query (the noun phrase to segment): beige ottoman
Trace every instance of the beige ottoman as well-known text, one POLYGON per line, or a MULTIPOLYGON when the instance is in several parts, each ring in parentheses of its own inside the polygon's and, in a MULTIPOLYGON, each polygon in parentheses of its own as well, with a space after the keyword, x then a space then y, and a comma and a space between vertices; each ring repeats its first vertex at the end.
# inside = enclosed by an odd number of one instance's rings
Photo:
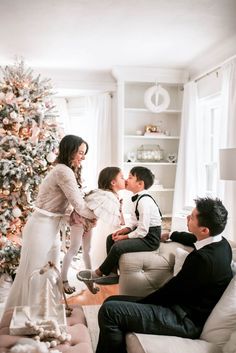
MULTIPOLYGON (((59 345, 57 347, 58 350, 64 353, 93 353, 91 342, 89 334, 85 317, 81 306, 74 306, 73 311, 71 317, 67 318, 68 328, 68 333, 72 334, 72 339, 70 343, 59 345)), ((10 311, 5 312, 0 324, 0 353, 7 353, 8 349, 18 341, 23 336, 13 336, 9 335, 9 327, 12 315, 12 310, 8 310, 10 311)))

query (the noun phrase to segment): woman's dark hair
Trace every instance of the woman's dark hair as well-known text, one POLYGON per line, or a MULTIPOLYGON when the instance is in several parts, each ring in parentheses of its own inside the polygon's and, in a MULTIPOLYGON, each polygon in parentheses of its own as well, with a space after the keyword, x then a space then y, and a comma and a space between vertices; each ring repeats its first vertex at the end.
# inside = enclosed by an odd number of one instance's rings
POLYGON ((203 227, 207 227, 208 228, 210 232, 210 236, 214 236, 219 234, 222 233, 225 228, 227 222, 228 212, 222 203, 222 202, 219 198, 214 199, 207 197, 205 198, 199 198, 195 200, 196 206, 196 208, 198 212, 197 219, 198 217, 198 225, 203 227))
POLYGON ((80 146, 84 143, 86 146, 86 150, 85 154, 87 154, 88 150, 88 146, 87 142, 82 139, 81 137, 74 135, 65 135, 60 142, 59 147, 59 153, 56 162, 64 164, 72 169, 75 173, 77 180, 81 188, 81 167, 76 169, 72 167, 71 163, 75 154, 77 153, 80 146))
POLYGON ((142 181, 144 182, 144 186, 146 190, 152 186, 154 182, 155 177, 151 170, 145 167, 139 166, 135 167, 134 167, 130 170, 130 174, 136 177, 138 181, 142 181))
POLYGON ((111 190, 112 192, 112 187, 111 183, 121 171, 121 169, 117 167, 107 167, 103 169, 102 169, 100 173, 99 172, 98 184, 98 188, 105 190, 111 190))

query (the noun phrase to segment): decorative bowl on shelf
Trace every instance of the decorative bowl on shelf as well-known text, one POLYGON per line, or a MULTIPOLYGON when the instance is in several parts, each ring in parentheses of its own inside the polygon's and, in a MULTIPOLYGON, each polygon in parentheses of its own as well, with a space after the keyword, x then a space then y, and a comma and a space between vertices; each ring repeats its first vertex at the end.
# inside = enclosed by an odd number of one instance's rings
POLYGON ((161 149, 159 145, 142 145, 138 148, 137 153, 137 160, 145 162, 157 162, 161 161, 164 157, 164 151, 161 149))

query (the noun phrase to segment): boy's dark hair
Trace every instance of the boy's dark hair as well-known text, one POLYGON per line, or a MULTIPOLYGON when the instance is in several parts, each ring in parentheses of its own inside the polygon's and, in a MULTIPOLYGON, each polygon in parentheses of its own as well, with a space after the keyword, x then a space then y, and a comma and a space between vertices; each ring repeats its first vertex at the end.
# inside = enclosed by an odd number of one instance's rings
POLYGON ((135 167, 134 167, 130 170, 130 174, 131 174, 136 177, 138 181, 143 181, 145 189, 147 189, 151 187, 153 185, 155 177, 151 170, 145 167, 139 166, 135 167))
POLYGON ((199 214, 198 215, 198 225, 201 226, 206 227, 208 228, 210 232, 210 236, 214 236, 219 234, 222 233, 225 228, 227 221, 228 212, 222 203, 222 202, 219 198, 214 199, 207 197, 205 198, 198 198, 194 200, 196 204, 196 208, 199 214))
POLYGON ((103 169, 100 172, 98 179, 98 188, 105 190, 112 190, 112 186, 111 183, 121 171, 121 169, 117 167, 107 167, 103 169))

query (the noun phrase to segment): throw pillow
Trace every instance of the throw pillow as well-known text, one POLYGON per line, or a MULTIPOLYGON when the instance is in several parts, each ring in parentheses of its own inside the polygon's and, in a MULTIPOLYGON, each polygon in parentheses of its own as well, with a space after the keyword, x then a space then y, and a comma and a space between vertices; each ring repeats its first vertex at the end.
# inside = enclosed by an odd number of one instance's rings
POLYGON ((230 283, 223 294, 219 301, 214 308, 207 320, 205 324, 200 338, 209 342, 214 343, 221 347, 223 347, 229 339, 232 332, 236 330, 236 276, 234 276, 230 283))
POLYGON ((177 247, 175 253, 175 262, 173 271, 173 275, 176 276, 181 269, 186 258, 189 254, 189 252, 179 247, 177 247))

